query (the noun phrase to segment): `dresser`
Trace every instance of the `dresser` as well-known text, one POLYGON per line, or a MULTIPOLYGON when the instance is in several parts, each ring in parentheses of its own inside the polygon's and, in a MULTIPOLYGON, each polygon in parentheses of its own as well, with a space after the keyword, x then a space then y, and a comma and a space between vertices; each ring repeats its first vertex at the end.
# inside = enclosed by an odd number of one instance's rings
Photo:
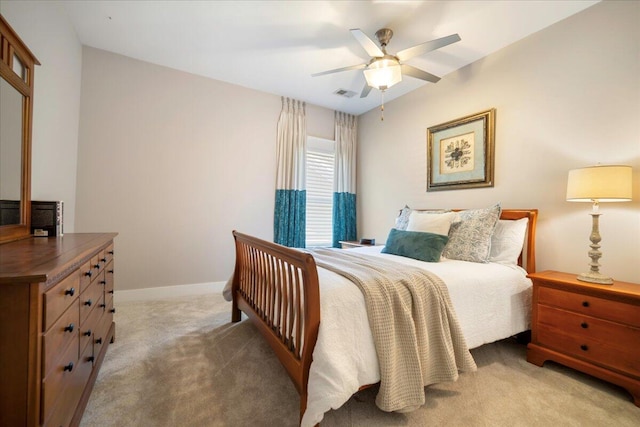
POLYGON ((114 291, 114 239, 117 233, 78 233, 55 237, 35 237, 0 244, 0 426, 66 426, 79 424, 109 343, 114 341, 115 332, 113 295, 114 291))
POLYGON ((618 385, 626 389, 633 397, 635 405, 640 407, 640 285, 617 281, 612 285, 601 285, 578 281, 575 274, 547 271, 528 275, 533 280, 532 340, 527 349, 527 361, 540 366, 548 359, 618 385))

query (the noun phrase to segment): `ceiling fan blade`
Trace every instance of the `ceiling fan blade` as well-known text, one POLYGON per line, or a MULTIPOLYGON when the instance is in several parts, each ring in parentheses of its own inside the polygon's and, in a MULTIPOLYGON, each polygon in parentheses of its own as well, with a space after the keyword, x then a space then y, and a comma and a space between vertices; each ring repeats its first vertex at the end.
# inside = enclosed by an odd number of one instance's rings
POLYGON ((369 56, 374 57, 380 57, 384 56, 384 54, 377 44, 372 40, 363 32, 359 29, 350 29, 352 34, 365 50, 369 56))
POLYGON ((434 75, 424 71, 412 66, 405 64, 401 65, 402 74, 435 83, 439 81, 440 77, 434 75))
POLYGON ((373 87, 369 86, 365 81, 365 84, 361 93, 360 98, 366 98, 370 92, 372 88, 373 87))
POLYGON ((366 68, 367 64, 359 64, 357 65, 356 65, 330 70, 313 74, 312 73, 312 77, 335 73, 344 71, 355 70, 366 68))
POLYGON ((395 54, 400 61, 404 61, 419 55, 438 49, 461 40, 460 36, 458 34, 454 34, 448 36, 433 40, 405 49, 395 54))

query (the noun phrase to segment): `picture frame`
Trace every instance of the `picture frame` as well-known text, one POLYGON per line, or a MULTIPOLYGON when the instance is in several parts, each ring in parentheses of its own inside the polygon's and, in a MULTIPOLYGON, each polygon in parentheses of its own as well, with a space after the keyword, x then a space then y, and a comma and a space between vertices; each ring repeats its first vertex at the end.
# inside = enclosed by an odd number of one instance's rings
POLYGON ((494 155, 495 121, 496 109, 491 109, 433 126, 427 129, 427 192, 435 191, 487 187, 494 187, 494 155))

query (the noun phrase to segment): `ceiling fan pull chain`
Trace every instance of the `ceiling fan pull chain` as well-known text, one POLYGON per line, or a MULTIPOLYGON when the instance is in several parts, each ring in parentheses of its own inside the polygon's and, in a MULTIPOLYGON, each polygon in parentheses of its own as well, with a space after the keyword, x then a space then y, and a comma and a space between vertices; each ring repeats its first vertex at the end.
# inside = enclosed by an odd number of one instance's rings
POLYGON ((381 105, 381 121, 384 121, 384 91, 381 91, 382 102, 381 105))

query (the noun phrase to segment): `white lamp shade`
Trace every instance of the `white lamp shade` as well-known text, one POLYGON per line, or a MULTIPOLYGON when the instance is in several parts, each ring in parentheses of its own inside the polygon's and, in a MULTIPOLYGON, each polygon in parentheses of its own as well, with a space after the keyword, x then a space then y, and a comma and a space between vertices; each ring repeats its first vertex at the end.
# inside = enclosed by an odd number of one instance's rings
POLYGON ((567 201, 579 202, 620 202, 632 200, 632 170, 631 166, 609 165, 595 166, 577 169, 569 171, 566 198, 567 201))
POLYGON ((385 90, 402 81, 402 76, 401 67, 397 60, 389 59, 380 59, 370 64, 364 71, 364 75, 368 85, 381 90, 385 90))

